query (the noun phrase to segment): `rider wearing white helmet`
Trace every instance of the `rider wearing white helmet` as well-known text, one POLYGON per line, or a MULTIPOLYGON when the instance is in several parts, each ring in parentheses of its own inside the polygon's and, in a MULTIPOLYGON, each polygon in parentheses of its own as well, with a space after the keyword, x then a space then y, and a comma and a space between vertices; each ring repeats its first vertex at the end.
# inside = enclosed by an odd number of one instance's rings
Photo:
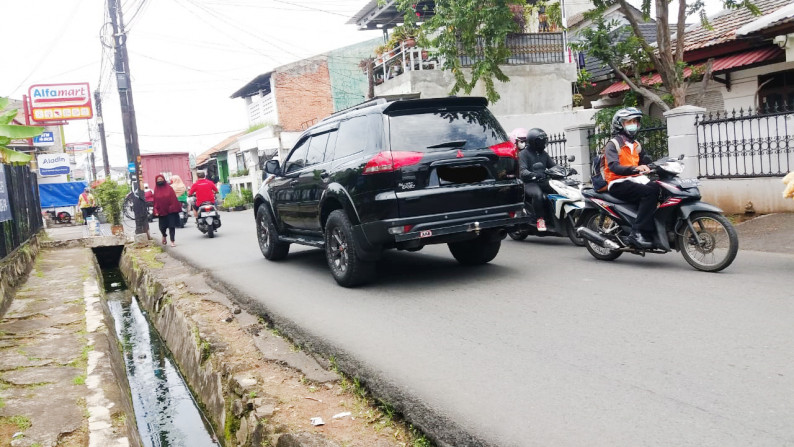
POLYGON ((618 199, 629 202, 639 202, 639 208, 629 236, 629 242, 640 248, 648 249, 653 247, 650 236, 654 233, 653 215, 657 205, 660 190, 658 184, 650 181, 644 174, 650 171, 648 165, 652 160, 635 139, 640 127, 641 111, 633 107, 622 109, 615 113, 612 122, 612 138, 606 145, 604 149, 605 158, 604 177, 608 184, 609 193, 618 199))

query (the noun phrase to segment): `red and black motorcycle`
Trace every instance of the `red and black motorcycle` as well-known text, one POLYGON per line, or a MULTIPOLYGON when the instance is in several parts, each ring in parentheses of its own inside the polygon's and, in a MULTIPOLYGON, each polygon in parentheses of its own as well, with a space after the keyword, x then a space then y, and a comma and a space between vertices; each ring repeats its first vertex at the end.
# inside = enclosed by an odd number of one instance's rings
POLYGON ((648 253, 667 253, 673 250, 680 251, 687 262, 698 270, 716 272, 728 267, 734 260, 738 251, 738 238, 736 230, 718 207, 701 201, 698 179, 682 179, 677 176, 684 171, 682 158, 663 158, 649 165, 651 169, 650 180, 660 184, 660 203, 654 215, 655 231, 652 239, 653 247, 649 249, 638 248, 629 243, 628 237, 637 214, 637 204, 624 202, 607 193, 599 193, 591 189, 583 190, 585 209, 577 232, 586 239, 586 247, 592 256, 600 260, 614 260, 625 252, 641 255, 648 253))

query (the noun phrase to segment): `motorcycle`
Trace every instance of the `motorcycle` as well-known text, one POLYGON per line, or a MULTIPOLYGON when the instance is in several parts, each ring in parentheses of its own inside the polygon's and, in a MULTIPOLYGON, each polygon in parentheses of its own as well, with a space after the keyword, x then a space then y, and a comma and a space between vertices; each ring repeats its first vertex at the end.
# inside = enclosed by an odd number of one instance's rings
MULTIPOLYGON (((507 233, 511 238, 518 241, 524 240, 530 235, 568 237, 576 246, 585 246, 585 240, 576 233, 576 227, 580 216, 585 205, 581 191, 581 182, 570 177, 578 173, 575 169, 565 166, 555 166, 544 171, 542 164, 538 163, 532 169, 536 172, 543 172, 547 178, 539 181, 545 182, 556 193, 543 195, 546 213, 549 217, 546 221, 546 231, 537 231, 536 218, 531 218, 529 223, 518 226, 507 233)), ((533 209, 530 203, 525 203, 524 211, 526 215, 533 216, 533 209)), ((567 161, 574 162, 574 156, 570 156, 567 161)))
POLYGON ((214 238, 214 234, 221 225, 220 216, 214 203, 212 202, 204 202, 199 205, 197 221, 198 228, 202 233, 207 234, 209 238, 214 238))
POLYGON ((180 202, 182 207, 181 206, 181 210, 179 213, 179 228, 184 228, 186 224, 189 217, 189 206, 187 202, 186 201, 184 202, 180 202))
POLYGON ((583 189, 586 207, 581 220, 582 226, 577 229, 578 233, 586 239, 586 247, 592 256, 600 260, 614 260, 626 252, 643 256, 647 253, 663 254, 673 250, 680 251, 685 260, 694 268, 702 271, 715 272, 725 269, 734 261, 738 250, 738 238, 736 230, 718 207, 701 201, 699 180, 678 178, 684 169, 683 156, 677 158, 663 158, 648 165, 651 170, 649 178, 660 185, 660 202, 654 214, 655 231, 652 240, 653 248, 643 249, 630 245, 628 238, 638 210, 638 204, 624 202, 607 193, 599 193, 591 189, 583 189))

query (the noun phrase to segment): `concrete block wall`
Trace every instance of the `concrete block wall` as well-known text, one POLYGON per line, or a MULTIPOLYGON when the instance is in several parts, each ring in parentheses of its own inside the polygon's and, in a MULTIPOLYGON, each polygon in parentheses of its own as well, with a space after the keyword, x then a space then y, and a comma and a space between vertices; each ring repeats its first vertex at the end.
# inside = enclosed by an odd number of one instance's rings
POLYGON ((324 118, 333 113, 334 106, 328 64, 324 58, 317 58, 302 61, 283 71, 278 71, 273 74, 279 123, 284 131, 303 131, 306 123, 311 124, 324 118))

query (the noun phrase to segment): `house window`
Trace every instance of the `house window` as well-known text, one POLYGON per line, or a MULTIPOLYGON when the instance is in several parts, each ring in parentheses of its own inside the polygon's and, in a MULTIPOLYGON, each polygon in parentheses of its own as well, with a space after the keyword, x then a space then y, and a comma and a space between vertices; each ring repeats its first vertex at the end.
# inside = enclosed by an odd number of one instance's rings
POLYGON ((237 170, 240 171, 245 169, 246 167, 244 158, 244 154, 241 152, 236 155, 237 166, 237 170))
POLYGON ((760 107, 762 111, 774 111, 778 108, 782 109, 787 105, 790 109, 794 104, 794 70, 788 70, 765 75, 759 76, 758 80, 760 89, 759 94, 760 107))

